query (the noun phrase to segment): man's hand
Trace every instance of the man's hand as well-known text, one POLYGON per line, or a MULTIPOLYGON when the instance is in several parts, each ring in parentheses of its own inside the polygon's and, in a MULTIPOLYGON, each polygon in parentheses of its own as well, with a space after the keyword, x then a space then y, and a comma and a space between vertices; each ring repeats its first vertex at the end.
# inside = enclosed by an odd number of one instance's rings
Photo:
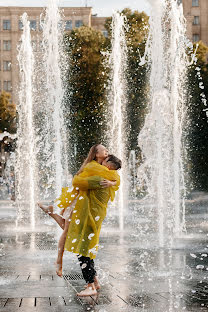
POLYGON ((116 185, 116 181, 111 181, 104 179, 101 181, 100 180, 100 184, 103 188, 112 187, 110 186, 115 186, 116 185))
POLYGON ((62 209, 60 213, 60 215, 62 215, 63 216, 65 209, 62 209))

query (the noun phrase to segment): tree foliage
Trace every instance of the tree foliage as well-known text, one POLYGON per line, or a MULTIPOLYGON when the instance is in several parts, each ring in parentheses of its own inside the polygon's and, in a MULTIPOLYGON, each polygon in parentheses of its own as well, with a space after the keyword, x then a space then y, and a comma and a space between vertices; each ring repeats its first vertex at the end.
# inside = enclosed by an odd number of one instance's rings
POLYGON ((3 91, 0 95, 0 132, 2 132, 6 131, 10 133, 15 133, 16 131, 16 122, 15 124, 16 118, 16 108, 14 104, 10 102, 11 97, 10 94, 3 91))
POLYGON ((65 41, 69 54, 69 59, 70 63, 68 81, 68 90, 66 100, 66 113, 70 121, 68 125, 71 139, 70 138, 71 144, 76 149, 72 149, 70 157, 72 161, 71 165, 73 173, 77 170, 92 145, 102 141, 105 128, 105 126, 103 122, 106 105, 105 89, 107 82, 107 73, 105 69, 104 62, 105 57, 103 53, 106 48, 106 40, 102 33, 91 28, 83 26, 66 35, 65 41))
POLYGON ((141 66, 139 65, 141 57, 144 54, 146 41, 148 34, 148 16, 144 12, 132 11, 130 9, 126 9, 121 12, 127 17, 128 31, 126 32, 126 36, 128 51, 128 97, 127 112, 129 129, 128 134, 128 144, 129 150, 133 150, 137 151, 137 156, 139 151, 138 146, 138 136, 141 129, 143 127, 145 115, 145 111, 147 104, 147 90, 148 86, 147 77, 147 70, 146 65, 141 66))
MULTIPOLYGON (((197 44, 199 44, 196 55, 197 59, 196 64, 192 65, 189 69, 189 92, 190 96, 189 103, 189 120, 190 118, 188 141, 189 139, 189 146, 188 151, 190 168, 190 172, 193 184, 193 189, 204 190, 208 191, 208 155, 207 151, 208 145, 207 143, 208 139, 208 116, 206 112, 206 107, 203 101, 204 97, 208 98, 208 69, 207 58, 208 48, 202 41, 197 44)), ((196 46, 195 44, 194 49, 195 51, 196 46)))
MULTIPOLYGON (((109 83, 109 68, 105 66, 106 58, 104 52, 111 50, 111 19, 106 20, 106 28, 109 34, 108 38, 105 38, 102 33, 91 28, 84 26, 74 30, 65 36, 65 41, 69 56, 69 64, 68 87, 66 99, 66 116, 70 121, 68 125, 71 139, 71 145, 77 149, 72 148, 70 158, 72 161, 71 166, 74 173, 80 165, 92 145, 105 140, 104 134, 107 127, 106 122, 108 109, 107 96, 107 87, 109 83), (73 154, 77 154, 76 158, 73 154)), ((128 50, 128 63, 127 82, 128 86, 127 111, 127 123, 128 141, 129 149, 138 149, 137 144, 137 136, 143 124, 144 118, 144 110, 146 103, 146 67, 139 67, 140 57, 144 52, 146 36, 148 31, 148 16, 143 12, 133 11, 126 9, 121 12, 126 17, 126 39, 128 50)))

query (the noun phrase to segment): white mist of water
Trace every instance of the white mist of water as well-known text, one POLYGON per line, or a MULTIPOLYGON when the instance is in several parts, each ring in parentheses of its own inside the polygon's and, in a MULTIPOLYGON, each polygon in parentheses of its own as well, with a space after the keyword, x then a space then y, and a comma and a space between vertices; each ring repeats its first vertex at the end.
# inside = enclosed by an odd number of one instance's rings
POLYGON ((44 21, 42 26, 43 28, 43 39, 42 43, 43 53, 43 66, 45 85, 44 99, 45 111, 45 118, 43 127, 43 131, 41 136, 42 140, 42 146, 44 150, 44 166, 48 171, 47 184, 55 192, 56 196, 59 194, 68 174, 66 143, 66 132, 63 113, 63 106, 64 88, 62 79, 64 70, 67 68, 63 46, 63 32, 60 12, 58 6, 58 0, 49 0, 44 21))
POLYGON ((158 0, 156 1, 150 1, 152 5, 152 13, 150 19, 150 33, 147 41, 146 52, 141 65, 147 57, 150 67, 150 97, 149 112, 146 118, 144 126, 139 135, 138 142, 143 154, 143 163, 139 169, 138 176, 146 184, 148 195, 156 207, 156 213, 158 222, 157 227, 159 235, 160 246, 164 245, 173 233, 181 233, 185 226, 185 206, 184 202, 185 190, 183 160, 183 128, 186 111, 185 103, 186 93, 186 82, 187 66, 188 62, 186 52, 186 28, 182 5, 178 5, 178 1, 172 0, 166 1, 158 0))
POLYGON ((127 170, 126 153, 126 143, 125 120, 126 96, 126 84, 125 75, 127 68, 127 48, 125 38, 125 21, 123 16, 117 12, 115 12, 112 17, 112 51, 110 57, 111 79, 110 93, 109 102, 112 108, 111 115, 112 113, 112 120, 111 117, 109 122, 110 136, 110 152, 113 152, 116 156, 122 160, 122 168, 120 172, 121 180, 120 189, 118 195, 116 204, 119 210, 119 226, 122 231, 124 227, 124 209, 127 210, 127 198, 128 194, 127 179, 127 175, 126 168, 127 170))
POLYGON ((58 196, 68 177, 68 166, 66 145, 67 145, 65 124, 63 113, 64 105, 63 101, 64 95, 63 75, 67 69, 66 60, 63 45, 63 29, 60 27, 61 23, 61 18, 56 0, 50 0, 45 13, 45 18, 42 24, 43 32, 39 40, 41 43, 41 49, 34 52, 31 45, 30 26, 25 13, 22 18, 23 26, 23 32, 20 45, 18 59, 20 71, 20 83, 19 102, 17 107, 19 120, 18 125, 17 138, 18 136, 16 164, 16 195, 18 207, 18 220, 23 220, 27 221, 28 225, 34 227, 38 216, 39 208, 36 209, 36 201, 44 199, 51 200, 58 196))
POLYGON ((35 223, 35 203, 37 195, 37 174, 36 157, 35 157, 37 150, 36 150, 33 113, 33 79, 32 79, 34 71, 34 57, 31 44, 30 27, 26 12, 24 13, 21 19, 23 24, 23 33, 21 37, 21 44, 19 49, 18 58, 20 73, 20 81, 19 102, 17 106, 18 118, 17 140, 16 159, 16 201, 18 209, 18 216, 17 223, 26 217, 26 209, 30 218, 30 224, 34 229, 35 223))

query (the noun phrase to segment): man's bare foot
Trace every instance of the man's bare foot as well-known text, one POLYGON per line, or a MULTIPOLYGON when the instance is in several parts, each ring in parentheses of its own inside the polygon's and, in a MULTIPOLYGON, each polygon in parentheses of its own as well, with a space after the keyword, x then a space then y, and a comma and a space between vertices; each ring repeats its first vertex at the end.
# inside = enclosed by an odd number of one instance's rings
POLYGON ((96 290, 99 290, 101 287, 97 276, 94 277, 94 282, 96 290))
MULTIPOLYGON (((101 288, 97 275, 96 277, 95 275, 94 280, 95 289, 98 290, 101 288)), ((87 285, 83 286, 86 288, 89 286, 87 285)))
POLYGON ((56 270, 56 274, 60 277, 62 277, 62 264, 60 263, 55 262, 56 270))
POLYGON ((38 205, 45 213, 51 215, 49 214, 53 214, 53 206, 46 206, 42 204, 39 202, 37 203, 38 205))
POLYGON ((79 293, 77 293, 77 296, 83 297, 96 295, 97 293, 94 283, 90 284, 88 284, 86 289, 82 291, 79 293))

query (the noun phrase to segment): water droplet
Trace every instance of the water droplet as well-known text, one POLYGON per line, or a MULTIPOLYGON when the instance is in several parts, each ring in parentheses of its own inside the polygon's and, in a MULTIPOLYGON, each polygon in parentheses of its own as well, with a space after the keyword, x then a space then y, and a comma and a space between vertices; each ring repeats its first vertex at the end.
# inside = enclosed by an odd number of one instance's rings
POLYGON ((198 265, 197 264, 196 269, 204 269, 204 265, 198 265))
POLYGON ((92 237, 96 234, 92 233, 88 235, 88 239, 91 240, 92 238, 92 237))

